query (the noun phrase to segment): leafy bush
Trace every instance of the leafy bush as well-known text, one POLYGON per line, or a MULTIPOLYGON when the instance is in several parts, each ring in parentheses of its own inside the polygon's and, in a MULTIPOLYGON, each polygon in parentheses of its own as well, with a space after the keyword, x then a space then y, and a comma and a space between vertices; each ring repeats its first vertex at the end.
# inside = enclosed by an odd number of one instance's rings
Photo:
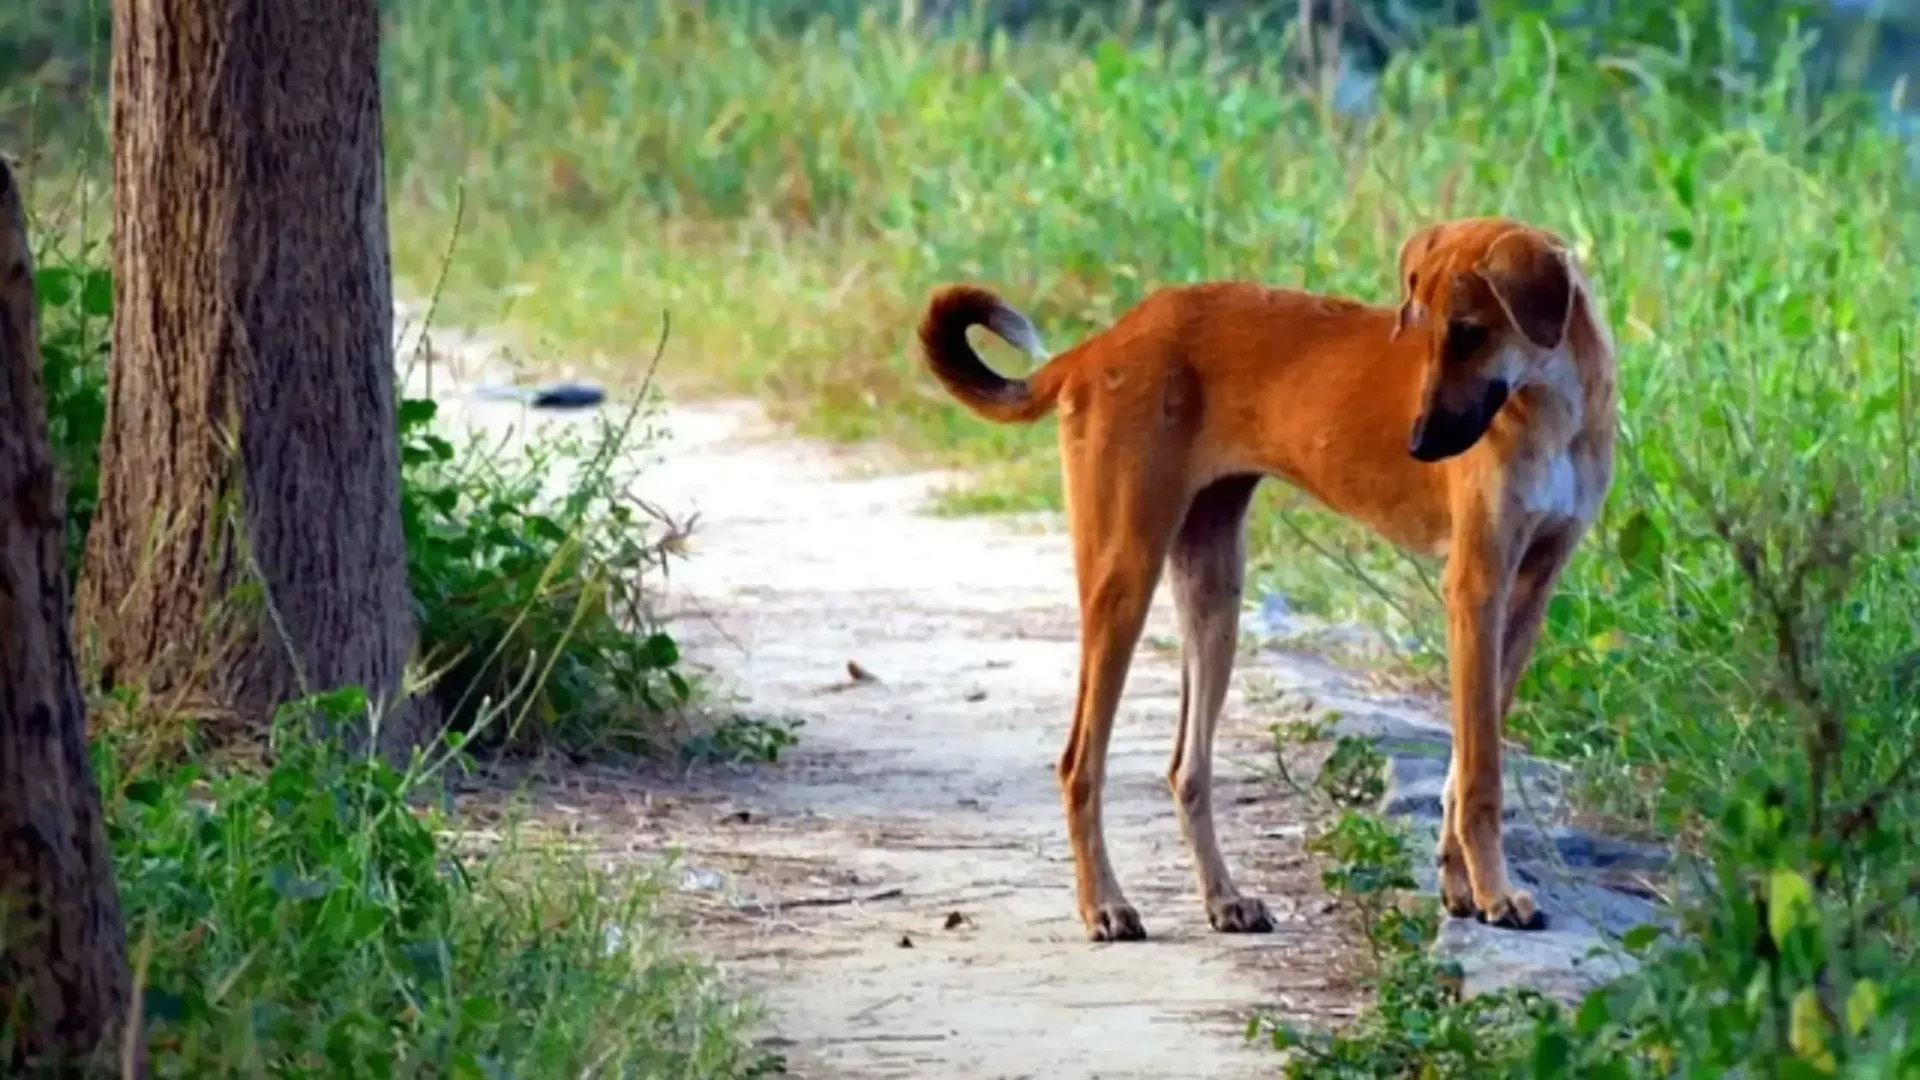
POLYGON ((111 280, 108 271, 82 261, 56 261, 37 270, 35 284, 50 441, 66 487, 65 545, 70 585, 83 559, 86 535, 97 504, 99 485, 98 462, 106 408, 105 359, 110 342, 111 280))
POLYGON ((436 403, 422 399, 402 401, 399 418, 403 474, 402 510, 408 541, 409 571, 427 663, 446 672, 437 691, 459 727, 468 726, 484 702, 511 703, 512 721, 501 737, 556 742, 575 748, 661 749, 663 714, 688 702, 693 688, 679 672, 677 643, 652 619, 642 588, 681 538, 673 523, 631 493, 631 453, 643 399, 619 421, 600 420, 597 438, 556 433, 510 456, 476 438, 460 449, 433 431, 436 403), (551 490, 563 478, 566 490, 556 501, 551 490), (656 542, 648 534, 658 525, 663 535, 656 542))
MULTIPOLYGON (((1350 811, 1310 845, 1331 860, 1324 883, 1354 910, 1380 968, 1376 1006, 1353 1026, 1327 1037, 1271 1026, 1274 1044, 1294 1052, 1287 1073, 1304 1079, 1368 1075, 1464 1077, 1511 1075, 1537 1080, 1741 1075, 1893 1077, 1920 1076, 1920 880, 1910 856, 1920 838, 1920 743, 1884 736, 1912 724, 1912 659, 1889 673, 1875 638, 1850 620, 1868 550, 1914 545, 1920 535, 1906 505, 1861 507, 1849 466, 1813 468, 1740 506, 1715 512, 1713 526, 1747 585, 1739 651, 1726 658, 1750 678, 1746 696, 1723 701, 1769 731, 1736 754, 1713 788, 1672 790, 1690 809, 1678 882, 1678 935, 1650 925, 1631 931, 1623 945, 1641 958, 1640 970, 1592 992, 1571 1013, 1533 995, 1509 993, 1462 1001, 1453 974, 1424 955, 1434 931, 1430 900, 1409 906, 1402 892, 1413 887, 1404 835, 1384 823, 1350 811)), ((1361 771, 1360 752, 1345 746, 1328 763, 1361 771)))
POLYGON ((486 858, 458 858, 442 839, 443 815, 417 805, 436 765, 398 772, 377 758, 350 759, 318 734, 317 718, 346 721, 365 716, 365 697, 350 690, 286 707, 274 725, 270 761, 262 773, 218 773, 197 763, 154 765, 108 738, 94 750, 155 1076, 570 1076, 728 1077, 752 1075, 764 1064, 739 1033, 750 1015, 657 931, 654 883, 643 875, 602 873, 561 855, 506 850, 486 858))

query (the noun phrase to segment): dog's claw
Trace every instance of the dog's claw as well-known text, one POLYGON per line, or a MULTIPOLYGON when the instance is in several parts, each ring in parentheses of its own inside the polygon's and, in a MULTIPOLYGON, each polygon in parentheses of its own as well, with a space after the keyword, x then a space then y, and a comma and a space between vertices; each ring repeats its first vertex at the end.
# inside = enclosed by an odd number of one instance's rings
POLYGON ((1145 940, 1146 936, 1143 924, 1136 910, 1125 904, 1109 904, 1098 907, 1092 918, 1088 920, 1088 934, 1091 941, 1098 942, 1117 942, 1145 940))
POLYGON ((1517 891, 1480 909, 1477 916, 1480 922, 1502 929, 1531 932, 1545 930, 1549 924, 1545 912, 1538 908, 1529 894, 1523 891, 1517 891))
POLYGON ((1222 933, 1271 933, 1275 925, 1267 905, 1258 897, 1236 897, 1208 904, 1209 923, 1214 931, 1222 933))

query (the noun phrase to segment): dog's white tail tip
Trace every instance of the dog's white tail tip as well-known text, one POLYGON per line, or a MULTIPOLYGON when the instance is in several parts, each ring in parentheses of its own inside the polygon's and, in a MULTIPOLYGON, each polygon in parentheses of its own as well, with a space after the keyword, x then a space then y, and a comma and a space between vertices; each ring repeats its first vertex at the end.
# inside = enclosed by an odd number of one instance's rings
POLYGON ((1041 361, 1048 360, 1051 356, 1030 320, 1021 313, 1009 307, 1001 306, 988 320, 988 328, 1012 346, 1020 350, 1033 360, 1041 361))

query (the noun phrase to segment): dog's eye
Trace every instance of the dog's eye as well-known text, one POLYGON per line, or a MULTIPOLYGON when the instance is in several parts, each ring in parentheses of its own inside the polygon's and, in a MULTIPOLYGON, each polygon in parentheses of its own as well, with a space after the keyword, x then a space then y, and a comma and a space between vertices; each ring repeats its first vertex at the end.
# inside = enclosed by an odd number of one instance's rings
POLYGON ((1490 331, 1486 326, 1458 320, 1449 320, 1445 348, 1446 359, 1450 361, 1465 361, 1474 356, 1487 341, 1490 331))

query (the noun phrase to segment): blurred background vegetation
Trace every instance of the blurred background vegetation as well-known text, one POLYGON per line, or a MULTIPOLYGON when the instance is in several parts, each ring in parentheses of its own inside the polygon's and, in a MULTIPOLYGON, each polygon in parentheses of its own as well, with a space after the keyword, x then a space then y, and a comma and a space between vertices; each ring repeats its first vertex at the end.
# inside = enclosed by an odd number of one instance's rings
MULTIPOLYGON (((1920 808, 1907 784, 1920 734, 1913 379, 1920 294, 1913 76, 1920 74, 1920 4, 1746 0, 1309 0, 1147 3, 926 0, 922 3, 525 0, 388 0, 385 69, 391 208, 398 279, 417 295, 440 280, 455 318, 502 323, 617 375, 642 363, 661 308, 674 312, 676 393, 754 393, 807 433, 887 440, 924 460, 973 470, 949 510, 1047 508, 1059 498, 1052 427, 992 428, 959 411, 918 368, 909 337, 929 288, 957 279, 986 281, 1033 315, 1055 348, 1095 329, 1161 283, 1240 276, 1388 301, 1396 246, 1418 223, 1453 214, 1514 213, 1567 236, 1595 278, 1620 347, 1623 412, 1617 479, 1606 513, 1567 575, 1511 727, 1519 740, 1579 768, 1593 815, 1677 841, 1724 871, 1699 908, 1695 951, 1638 983, 1639 997, 1582 1025, 1583 1054, 1632 1016, 1650 1076, 1802 1061, 1880 1062, 1855 1075, 1913 1075, 1920 985, 1914 958, 1920 808), (1769 890, 1812 882, 1800 922, 1768 922, 1769 890)), ((28 159, 44 191, 100 168, 105 4, 17 0, 0 16, 0 147, 28 159)), ((1438 670, 1433 574, 1270 484, 1253 525, 1258 582, 1309 612, 1376 619, 1405 641, 1411 671, 1438 670)))

